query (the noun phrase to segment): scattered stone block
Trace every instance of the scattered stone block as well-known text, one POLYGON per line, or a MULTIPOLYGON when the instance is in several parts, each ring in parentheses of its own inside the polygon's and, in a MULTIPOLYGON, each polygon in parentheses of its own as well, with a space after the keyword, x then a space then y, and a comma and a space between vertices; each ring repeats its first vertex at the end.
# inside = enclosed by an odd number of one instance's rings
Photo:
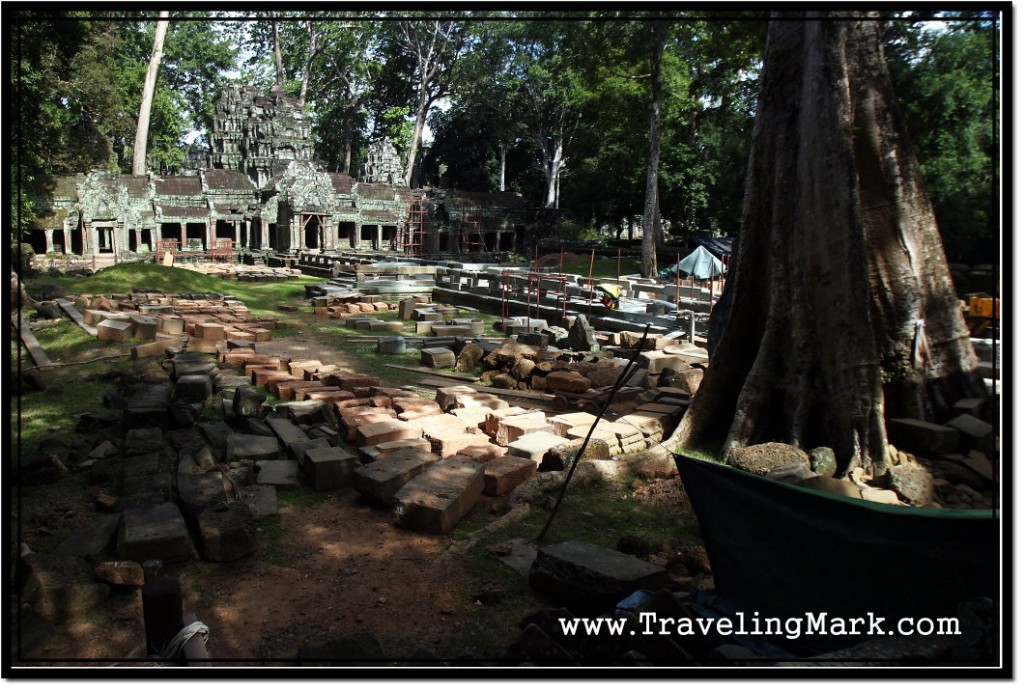
POLYGON ((377 461, 355 469, 353 476, 353 484, 356 490, 365 497, 383 504, 391 504, 396 492, 408 482, 421 473, 430 465, 438 461, 440 456, 418 449, 411 448, 398 450, 377 461))
POLYGON ((163 340, 137 346, 133 346, 130 350, 132 359, 138 359, 148 357, 164 355, 167 348, 173 347, 177 347, 179 343, 177 340, 163 340))
POLYGON ((198 516, 198 526, 202 547, 202 555, 205 560, 217 562, 231 562, 244 558, 256 552, 256 537, 255 522, 246 503, 221 504, 209 507, 198 516))
POLYGON ((194 374, 190 374, 178 378, 175 382, 175 398, 192 403, 198 403, 202 404, 206 402, 212 397, 213 391, 213 384, 210 375, 194 374))
POLYGON ((530 571, 530 586, 582 611, 590 612, 610 610, 620 601, 637 590, 658 590, 668 584, 668 574, 665 569, 620 552, 577 541, 568 541, 540 549, 530 571))
POLYGON ((934 491, 934 481, 930 472, 925 468, 917 464, 901 464, 889 468, 888 479, 888 487, 904 498, 911 504, 917 506, 927 506, 935 502, 934 491))
POLYGON ((248 506, 254 519, 277 514, 277 491, 275 485, 252 485, 239 488, 240 499, 248 506))
POLYGON ((261 391, 255 389, 239 387, 235 389, 232 402, 232 407, 235 414, 244 417, 260 417, 262 405, 266 400, 266 395, 261 391))
POLYGON ((955 428, 910 418, 896 418, 888 420, 887 431, 890 442, 900 448, 927 456, 939 456, 958 451, 960 446, 960 431, 955 428))
POLYGON ((591 388, 591 380, 576 372, 564 371, 565 370, 552 372, 545 377, 545 386, 548 391, 559 391, 571 393, 581 393, 585 392, 591 388))
POLYGON ((528 433, 541 431, 552 432, 553 428, 547 421, 542 411, 537 411, 529 413, 505 417, 498 421, 494 440, 499 446, 506 446, 528 433))
POLYGON ((157 318, 148 317, 137 315, 132 315, 131 320, 133 325, 132 334, 133 338, 144 340, 152 340, 156 338, 160 322, 157 318))
POLYGON ((439 348, 425 348, 421 350, 421 364, 432 368, 451 367, 455 365, 456 360, 454 352, 446 348, 437 347, 439 348))
MULTIPOLYGON (((400 354, 406 352, 407 346, 405 338, 400 336, 393 336, 389 337, 380 337, 378 340, 378 352, 385 354, 400 354)), ((401 326, 401 322, 397 323, 401 326)))
POLYGON ((224 476, 219 472, 196 473, 179 473, 178 482, 178 497, 185 516, 190 522, 194 522, 201 513, 208 508, 225 502, 227 498, 224 485, 224 476))
POLYGON ((293 443, 308 441, 309 437, 305 432, 292 422, 283 418, 273 417, 267 417, 264 421, 268 424, 280 441, 286 446, 293 443))
POLYGON ((382 443, 404 439, 414 439, 422 436, 421 429, 403 421, 397 419, 360 426, 356 431, 356 442, 358 446, 378 445, 382 443))
POLYGON ((297 461, 286 460, 260 460, 255 463, 257 483, 263 485, 273 485, 277 487, 299 487, 299 467, 297 461))
POLYGON ((967 447, 984 452, 992 450, 994 442, 992 425, 968 414, 962 414, 948 422, 947 426, 957 429, 967 441, 967 447))
POLYGON ((225 327, 218 323, 208 322, 195 325, 193 333, 196 339, 208 341, 223 341, 225 338, 225 327))
POLYGON ((113 586, 137 588, 141 587, 145 581, 142 565, 133 561, 107 561, 94 566, 94 574, 97 579, 113 586))
MULTIPOLYGON (((583 439, 571 440, 553 446, 544 453, 538 470, 545 472, 554 471, 568 470, 583 444, 583 439)), ((592 439, 588 442, 580 461, 593 460, 602 460, 611 459, 612 453, 605 439, 592 439)))
POLYGON ((226 462, 245 460, 262 460, 279 458, 281 451, 277 437, 233 433, 227 436, 226 443, 226 462))
POLYGON ((473 507, 483 491, 484 485, 484 467, 479 462, 457 459, 446 459, 433 465, 399 489, 394 496, 395 505, 393 514, 396 525, 404 528, 436 534, 448 534, 473 507))
POLYGON ((120 513, 100 515, 92 519, 53 550, 53 555, 60 556, 80 557, 93 561, 110 553, 115 545, 117 532, 120 522, 120 513))
POLYGON ((349 452, 335 447, 326 448, 309 449, 305 451, 303 463, 303 470, 310 484, 315 491, 328 491, 352 485, 352 474, 357 464, 355 456, 349 452))
POLYGON ((110 342, 125 342, 131 335, 134 327, 130 321, 121 321, 106 319, 97 325, 97 339, 110 342))
POLYGON ((358 387, 365 387, 380 386, 381 384, 379 377, 368 375, 363 375, 348 373, 331 373, 321 379, 326 385, 335 386, 345 391, 353 391, 358 387))
POLYGON ((180 317, 166 315, 159 318, 159 331, 171 335, 179 335, 184 333, 184 322, 180 317))
POLYGON ((447 434, 424 434, 430 442, 432 452, 442 457, 447 457, 456 455, 471 447, 486 446, 490 444, 489 439, 481 433, 461 432, 455 432, 447 434))
POLYGON ((150 559, 161 559, 169 563, 184 561, 191 559, 193 548, 186 524, 181 512, 175 504, 168 502, 155 505, 126 508, 122 515, 118 538, 118 553, 121 558, 142 563, 150 559))
POLYGON ((539 468, 545 453, 554 447, 567 442, 566 438, 544 431, 528 433, 508 445, 510 456, 532 459, 539 468))
POLYGON ((537 471, 537 464, 529 459, 506 456, 487 462, 484 466, 484 493, 491 496, 504 496, 531 477, 537 471))
POLYGON ((385 458, 395 452, 404 449, 416 449, 429 453, 431 449, 429 440, 422 438, 387 442, 377 445, 362 447, 359 451, 360 459, 366 464, 385 458))
POLYGON ((392 399, 392 407, 397 411, 399 420, 408 421, 442 414, 441 408, 435 401, 431 401, 417 397, 413 398, 396 398, 392 399))

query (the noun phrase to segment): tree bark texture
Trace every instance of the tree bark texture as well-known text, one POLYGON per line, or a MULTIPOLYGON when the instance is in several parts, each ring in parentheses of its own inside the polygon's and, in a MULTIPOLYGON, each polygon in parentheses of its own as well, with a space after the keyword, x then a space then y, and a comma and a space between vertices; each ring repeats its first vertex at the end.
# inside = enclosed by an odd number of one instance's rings
POLYGON ((656 33, 652 56, 650 126, 650 149, 646 180, 641 265, 641 275, 648 278, 654 278, 657 273, 657 258, 656 254, 658 213, 658 181, 660 157, 661 131, 660 109, 661 103, 661 63, 667 37, 667 23, 657 22, 654 29, 656 33))
POLYGON ((282 50, 280 40, 276 19, 272 13, 270 19, 272 29, 274 48, 276 75, 276 85, 283 89, 284 85, 284 75, 282 50))
POLYGON ((146 175, 146 160, 148 144, 148 131, 158 72, 162 57, 164 41, 168 27, 169 11, 161 11, 155 28, 153 48, 145 79, 143 93, 138 120, 133 155, 132 174, 137 176, 146 175))
POLYGON ((957 399, 981 394, 977 362, 953 287, 937 227, 915 160, 896 115, 894 94, 882 52, 879 22, 836 13, 812 18, 776 18, 771 22, 748 172, 739 245, 723 298, 711 316, 712 360, 682 425, 682 443, 693 447, 725 439, 724 454, 734 447, 776 440, 804 447, 832 446, 842 471, 859 465, 875 476, 888 471, 886 417, 912 417, 945 423, 957 399))

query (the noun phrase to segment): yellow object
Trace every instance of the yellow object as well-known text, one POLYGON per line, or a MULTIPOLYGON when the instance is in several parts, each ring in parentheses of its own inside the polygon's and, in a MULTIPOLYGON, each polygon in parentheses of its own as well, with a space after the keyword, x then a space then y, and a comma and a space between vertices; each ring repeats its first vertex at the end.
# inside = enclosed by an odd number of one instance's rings
POLYGON ((999 299, 993 298, 975 297, 971 297, 968 309, 968 314, 975 317, 996 318, 1000 318, 1000 310, 999 299))

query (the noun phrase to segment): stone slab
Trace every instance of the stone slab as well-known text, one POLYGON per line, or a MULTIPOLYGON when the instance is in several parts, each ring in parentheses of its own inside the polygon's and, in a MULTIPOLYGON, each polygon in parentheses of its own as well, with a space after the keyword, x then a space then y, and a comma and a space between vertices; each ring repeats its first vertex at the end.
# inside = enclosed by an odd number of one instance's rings
POLYGON ((503 496, 530 478, 537 471, 537 464, 530 459, 505 456, 487 462, 484 466, 484 493, 491 496, 503 496))
POLYGON ((620 552, 577 541, 568 541, 539 549, 530 571, 530 585, 536 590, 554 597, 560 601, 589 612, 611 610, 620 600, 640 589, 658 590, 668 584, 668 574, 665 569, 620 552))
POLYGON ((177 505, 169 502, 150 506, 129 507, 122 513, 118 537, 118 551, 120 558, 142 563, 150 559, 160 559, 168 563, 187 561, 192 557, 193 547, 184 518, 177 505))
POLYGON ((888 420, 887 430, 890 442, 899 448, 924 455, 938 456, 959 451, 960 442, 960 432, 955 428, 910 418, 896 418, 888 420))
POLYGON ((352 485, 352 474, 358 465, 357 459, 351 452, 335 447, 306 449, 303 460, 303 469, 309 483, 315 491, 328 491, 345 487, 352 485))
POLYGON ((276 460, 260 460, 255 463, 257 483, 263 485, 273 485, 277 487, 298 487, 300 483, 299 478, 299 466, 296 461, 284 459, 276 460))
POLYGON ((403 449, 395 452, 382 459, 355 469, 353 476, 353 485, 363 496, 383 504, 391 504, 395 494, 404 485, 440 459, 437 455, 417 449, 403 449))
POLYGON ((394 521, 399 527, 435 534, 448 534, 473 507, 483 491, 484 485, 484 465, 472 461, 457 459, 446 459, 435 464, 403 486, 394 496, 395 506, 393 512, 394 521))
POLYGON ((422 436, 421 428, 399 420, 390 420, 361 426, 356 431, 356 442, 358 446, 377 445, 386 442, 404 439, 413 439, 422 436))
POLYGON ((197 523, 202 545, 202 555, 205 560, 217 562, 230 562, 240 560, 256 552, 256 532, 254 519, 247 505, 237 502, 230 504, 220 504, 209 507, 199 515, 197 523))
POLYGON ((110 553, 115 546, 117 533, 121 517, 119 512, 114 514, 102 514, 92 519, 81 528, 61 543, 53 550, 53 554, 60 556, 67 556, 82 557, 90 560, 94 560, 110 553))
POLYGON ((226 462, 245 460, 261 460, 278 458, 281 453, 281 448, 277 438, 258 435, 254 435, 233 433, 228 435, 226 441, 226 462))
POLYGON ((509 444, 509 455, 529 459, 539 466, 546 452, 553 447, 570 441, 564 437, 547 432, 540 431, 527 434, 509 444))

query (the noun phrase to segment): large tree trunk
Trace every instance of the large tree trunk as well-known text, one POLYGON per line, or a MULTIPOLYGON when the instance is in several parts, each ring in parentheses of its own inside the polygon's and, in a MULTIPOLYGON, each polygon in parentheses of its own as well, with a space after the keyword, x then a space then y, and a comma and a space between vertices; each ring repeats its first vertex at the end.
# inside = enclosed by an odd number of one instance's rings
POLYGON ((150 117, 159 68, 162 58, 164 40, 167 32, 169 11, 161 11, 155 29, 153 48, 145 78, 143 95, 139 113, 135 143, 133 152, 132 175, 140 176, 146 174, 146 163, 150 117))
POLYGON ((563 156, 563 141, 561 137, 557 137, 554 144, 554 148, 550 155, 548 155, 545 144, 541 141, 541 147, 546 159, 545 171, 546 185, 544 208, 556 209, 557 197, 557 184, 560 171, 564 163, 563 156))
POLYGON ((276 74, 276 86, 283 89, 284 85, 284 79, 283 58, 276 18, 271 12, 270 19, 273 37, 276 74))
POLYGON ((424 125, 427 112, 431 104, 425 93, 425 87, 421 87, 420 96, 418 97, 414 123, 413 135, 408 154, 404 174, 404 179, 406 187, 413 187, 415 182, 413 178, 415 170, 416 161, 422 139, 424 125))
POLYGON ((660 67, 667 37, 667 24, 663 21, 655 23, 655 41, 652 59, 650 124, 650 149, 646 181, 643 223, 643 232, 641 266, 641 275, 653 279, 657 273, 657 259, 656 255, 658 210, 658 182, 660 155, 661 131, 660 113, 661 95, 660 67))
POLYGON ((505 181, 506 161, 507 147, 503 144, 499 144, 499 191, 504 192, 505 190, 505 181))
POLYGON ((749 167, 740 238, 725 294, 712 315, 712 359, 702 384, 682 423, 682 443, 697 447, 725 439, 725 449, 768 441, 782 441, 803 447, 832 446, 842 471, 859 465, 879 476, 888 470, 886 417, 914 417, 945 422, 957 398, 981 395, 977 363, 953 287, 933 214, 902 127, 896 121, 895 98, 882 52, 879 22, 834 14, 825 21, 775 19, 770 26, 749 167))

